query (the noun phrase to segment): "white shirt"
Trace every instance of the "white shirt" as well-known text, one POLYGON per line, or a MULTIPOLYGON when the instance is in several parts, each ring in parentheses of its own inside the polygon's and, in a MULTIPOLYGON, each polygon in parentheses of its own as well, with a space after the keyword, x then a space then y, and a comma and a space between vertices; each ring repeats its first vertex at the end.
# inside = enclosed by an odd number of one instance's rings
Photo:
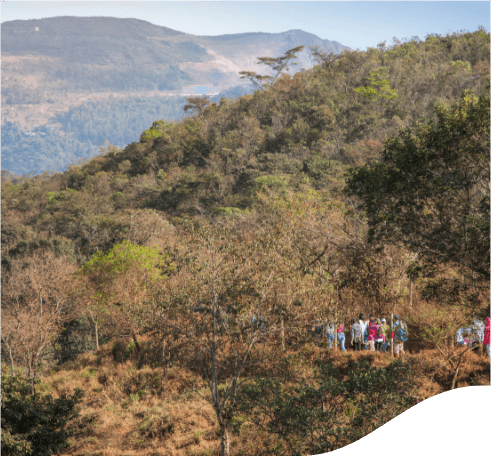
POLYGON ((365 329, 368 324, 368 322, 366 323, 362 320, 360 318, 359 323, 360 324, 362 331, 362 339, 364 334, 365 333, 365 329))

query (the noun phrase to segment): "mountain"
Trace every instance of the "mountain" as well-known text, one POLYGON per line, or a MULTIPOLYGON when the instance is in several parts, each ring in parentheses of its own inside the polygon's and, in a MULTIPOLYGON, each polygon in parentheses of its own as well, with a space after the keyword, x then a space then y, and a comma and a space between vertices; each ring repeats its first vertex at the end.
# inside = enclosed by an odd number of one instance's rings
MULTIPOLYGON (((255 33, 215 36, 195 36, 135 19, 122 19, 107 17, 56 17, 44 19, 8 21, 2 24, 2 167, 19 174, 61 170, 75 160, 93 155, 106 140, 120 147, 137 140, 139 133, 157 119, 176 120, 183 116, 184 97, 195 94, 225 95, 252 92, 251 86, 240 78, 239 71, 253 71, 267 75, 267 68, 256 65, 257 57, 266 56, 277 57, 297 45, 319 46, 336 53, 350 49, 337 42, 322 39, 300 30, 291 30, 280 34, 255 33)), ((297 70, 310 68, 314 65, 310 50, 299 53, 297 70)))
MULTIPOLYGON (((37 20, 6 22, 2 24, 2 54, 6 60, 4 82, 8 93, 12 94, 15 77, 28 75, 39 86, 44 85, 62 87, 70 91, 143 89, 176 90, 186 83, 218 85, 223 90, 239 83, 238 72, 244 70, 261 71, 260 67, 255 64, 258 56, 279 56, 289 49, 302 44, 306 46, 318 45, 337 53, 350 49, 335 41, 323 40, 314 35, 298 30, 291 30, 280 34, 256 33, 202 37, 184 33, 136 19, 121 19, 106 17, 57 17, 37 20)), ((313 62, 307 50, 300 58, 298 69, 312 67, 313 62)))

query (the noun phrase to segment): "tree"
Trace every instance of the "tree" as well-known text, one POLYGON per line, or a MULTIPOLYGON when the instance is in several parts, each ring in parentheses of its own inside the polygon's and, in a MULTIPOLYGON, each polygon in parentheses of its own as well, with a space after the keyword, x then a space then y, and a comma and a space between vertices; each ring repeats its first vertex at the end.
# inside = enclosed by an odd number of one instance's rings
POLYGON ((322 66, 324 68, 328 69, 330 76, 332 73, 331 66, 337 61, 338 61, 342 54, 337 54, 334 52, 323 49, 318 45, 316 46, 310 46, 309 48, 313 57, 318 65, 322 66))
POLYGON ((440 363, 433 375, 432 380, 442 370, 445 368, 449 371, 452 377, 449 390, 453 390, 456 386, 459 370, 465 359, 464 357, 467 352, 472 349, 472 344, 462 345, 455 344, 455 338, 459 328, 467 328, 469 323, 469 316, 463 315, 462 311, 456 310, 448 307, 443 311, 436 308, 427 313, 419 315, 412 319, 421 330, 421 340, 424 346, 437 349, 443 358, 443 363, 440 363))
POLYGON ((149 322, 146 318, 151 310, 143 305, 144 301, 150 294, 151 288, 166 276, 173 268, 165 255, 161 254, 157 248, 141 246, 136 246, 125 240, 124 242, 115 246, 105 255, 99 251, 84 265, 79 269, 77 276, 85 280, 85 295, 87 312, 94 326, 96 341, 98 341, 98 325, 104 314, 110 313, 121 323, 122 327, 130 331, 137 350, 140 354, 140 347, 137 337, 138 330, 149 322))
MULTIPOLYGON (((253 327, 251 315, 269 317, 268 298, 274 274, 267 271, 269 257, 258 257, 260 243, 246 230, 238 230, 241 221, 212 224, 205 220, 195 220, 182 223, 180 229, 184 245, 174 253, 177 268, 175 273, 169 278, 158 299, 162 310, 163 327, 168 327, 179 336, 187 351, 180 351, 179 363, 199 368, 204 383, 210 395, 203 395, 197 387, 196 392, 212 405, 219 425, 221 438, 220 455, 230 455, 230 418, 227 412, 234 405, 236 392, 244 374, 250 367, 253 348, 259 340, 261 334, 253 327)), ((274 328, 274 322, 270 320, 268 330, 274 328)))
POLYGON ((251 71, 245 71, 239 72, 241 79, 248 79, 259 89, 264 90, 266 85, 272 86, 281 75, 288 71, 290 65, 297 65, 297 63, 292 61, 298 58, 297 54, 303 50, 304 46, 302 45, 286 51, 284 55, 276 58, 270 57, 259 57, 257 64, 264 65, 268 67, 274 72, 272 77, 268 75, 263 76, 251 71))
POLYGON ((210 102, 208 96, 196 96, 194 97, 187 97, 186 100, 188 102, 183 108, 185 112, 189 111, 199 114, 197 115, 202 118, 205 108, 210 105, 210 102))
POLYGON ((354 91, 364 96, 370 100, 374 100, 378 98, 385 100, 394 100, 397 96, 395 89, 390 89, 390 82, 384 78, 387 73, 387 69, 384 67, 380 67, 375 71, 370 71, 365 83, 362 87, 353 89, 354 91))
POLYGON ((381 160, 373 164, 352 169, 347 175, 347 192, 360 198, 362 210, 366 211, 369 227, 369 240, 373 242, 390 242, 405 246, 431 263, 448 263, 462 267, 476 273, 486 281, 489 277, 490 226, 489 221, 489 133, 490 127, 489 96, 478 97, 465 90, 457 105, 449 109, 441 105, 436 107, 437 121, 429 121, 426 125, 416 124, 413 134, 409 128, 400 130, 399 137, 386 141, 381 160))
POLYGON ((76 267, 63 258, 49 251, 44 253, 36 253, 30 257, 20 258, 13 260, 10 265, 10 271, 2 276, 2 342, 8 351, 13 370, 14 362, 24 365, 31 380, 31 384, 33 391, 40 363, 46 355, 46 351, 53 339, 61 329, 60 324, 62 318, 66 317, 68 309, 68 289, 70 277, 76 267))
POLYGON ((56 455, 67 445, 67 439, 72 433, 66 426, 77 416, 76 405, 82 401, 83 391, 77 388, 72 396, 63 392, 58 399, 54 399, 49 395, 44 396, 38 393, 33 393, 31 389, 31 382, 29 378, 18 373, 10 375, 2 369, 1 411, 2 415, 1 428, 1 449, 2 455, 56 455))

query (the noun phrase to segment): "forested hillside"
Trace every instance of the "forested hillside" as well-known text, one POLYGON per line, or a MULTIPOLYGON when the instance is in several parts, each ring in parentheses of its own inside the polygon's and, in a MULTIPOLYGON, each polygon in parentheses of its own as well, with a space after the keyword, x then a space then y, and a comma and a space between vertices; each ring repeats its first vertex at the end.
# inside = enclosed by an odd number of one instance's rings
MULTIPOLYGON (((458 387, 489 384, 489 357, 477 347, 455 345, 455 332, 489 316, 489 34, 482 30, 381 45, 376 48, 337 54, 314 48, 318 66, 291 76, 279 69, 274 82, 251 71, 245 76, 257 83, 256 92, 235 99, 190 97, 180 107, 189 115, 177 123, 154 119, 139 131, 139 140, 122 149, 108 144, 97 157, 70 166, 65 172, 25 177, 2 176, 2 381, 9 387, 2 399, 2 454, 35 453, 146 455, 310 455, 334 450, 356 441, 427 397, 458 387), (409 336, 401 361, 387 353, 332 350, 314 331, 319 320, 344 325, 348 348, 351 320, 361 313, 388 318, 398 313, 408 324, 409 336), (49 414, 72 421, 65 435, 43 424, 21 429, 15 411, 41 408, 49 414)), ((90 115, 82 111, 59 118, 69 126, 75 116, 90 115)), ((94 122, 92 135, 104 130, 94 122)), ((267 60, 272 68, 281 57, 267 60)), ((127 108, 144 109, 136 102, 127 108)))
MULTIPOLYGON (((233 101, 225 100, 207 105, 196 98, 195 115, 179 123, 171 124, 160 121, 142 135, 140 142, 131 144, 122 151, 113 151, 80 168, 75 168, 64 175, 69 187, 79 190, 83 188, 79 174, 103 172, 109 177, 123 169, 125 179, 147 180, 145 198, 134 201, 137 207, 149 207, 173 213, 206 214, 223 207, 243 209, 251 204, 255 190, 259 188, 300 189, 304 186, 336 194, 343 186, 343 174, 347 167, 371 162, 378 156, 386 139, 397 135, 398 129, 412 126, 415 121, 435 118, 435 103, 450 105, 457 101, 465 89, 472 89, 478 96, 486 93, 486 78, 489 73, 488 35, 480 31, 466 36, 430 37, 424 42, 408 42, 362 52, 348 52, 338 57, 331 55, 320 55, 321 64, 311 71, 280 78, 274 86, 233 101)), ((117 190, 125 193, 124 186, 117 190)))

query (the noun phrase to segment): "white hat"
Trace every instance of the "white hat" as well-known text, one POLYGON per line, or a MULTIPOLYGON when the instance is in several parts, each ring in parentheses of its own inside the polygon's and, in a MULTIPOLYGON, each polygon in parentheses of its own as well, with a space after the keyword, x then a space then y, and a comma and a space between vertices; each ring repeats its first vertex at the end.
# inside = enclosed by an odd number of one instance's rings
POLYGON ((381 322, 386 322, 386 320, 387 319, 383 318, 382 317, 381 322))

